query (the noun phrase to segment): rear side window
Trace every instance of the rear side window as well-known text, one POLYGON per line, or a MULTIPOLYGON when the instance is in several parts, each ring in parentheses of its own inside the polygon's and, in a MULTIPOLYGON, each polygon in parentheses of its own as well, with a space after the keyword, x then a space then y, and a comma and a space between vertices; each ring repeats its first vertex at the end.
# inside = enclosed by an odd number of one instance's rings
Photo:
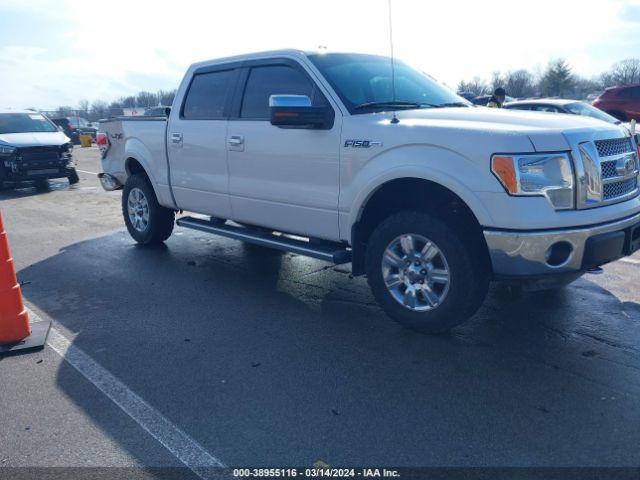
POLYGON ((240 117, 252 119, 266 120, 270 118, 269 103, 269 96, 277 94, 286 94, 305 95, 311 97, 313 106, 326 105, 326 101, 320 92, 317 92, 314 99, 315 84, 300 71, 286 65, 273 65, 252 68, 249 74, 243 98, 240 117))
POLYGON ((235 70, 226 70, 208 73, 196 74, 193 79, 186 97, 183 110, 183 118, 188 119, 220 119, 224 118, 226 102, 233 90, 235 75, 235 70))
POLYGON ((640 98, 640 87, 629 87, 631 88, 626 88, 620 91, 618 95, 623 98, 640 98))

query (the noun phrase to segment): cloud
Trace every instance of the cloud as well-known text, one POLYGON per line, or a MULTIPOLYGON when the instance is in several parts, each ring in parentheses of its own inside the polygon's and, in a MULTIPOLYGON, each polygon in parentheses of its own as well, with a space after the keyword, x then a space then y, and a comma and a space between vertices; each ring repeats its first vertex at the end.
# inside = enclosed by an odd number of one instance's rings
POLYGON ((619 15, 620 20, 624 22, 633 23, 640 23, 640 2, 632 1, 624 4, 620 10, 619 15))
MULTIPOLYGON (((0 89, 3 101, 17 107, 33 106, 50 109, 63 104, 75 105, 82 99, 107 101, 145 89, 151 91, 176 87, 188 65, 197 61, 248 52, 282 48, 314 49, 325 44, 330 51, 353 51, 383 54, 389 53, 387 0, 325 0, 318 2, 299 0, 261 0, 207 1, 186 0, 170 4, 145 0, 112 0, 97 9, 88 9, 84 0, 44 0, 37 1, 3 0, 0 13, 10 28, 0 30, 0 89), (37 20, 37 32, 29 28, 37 20)), ((526 68, 532 70, 544 67, 550 58, 564 57, 572 64, 576 73, 589 76, 599 73, 617 60, 638 55, 640 44, 636 23, 640 15, 640 3, 621 0, 602 0, 594 7, 581 0, 542 0, 526 6, 504 0, 437 2, 393 0, 395 53, 401 58, 450 85, 475 76, 489 78, 492 72, 526 68)))

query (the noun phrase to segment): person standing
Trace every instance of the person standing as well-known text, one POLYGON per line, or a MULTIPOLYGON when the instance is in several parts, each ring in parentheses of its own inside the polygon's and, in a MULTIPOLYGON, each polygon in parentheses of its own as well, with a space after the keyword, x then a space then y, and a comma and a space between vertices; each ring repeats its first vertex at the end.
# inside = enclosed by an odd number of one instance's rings
POLYGON ((489 100, 486 106, 490 108, 502 108, 505 101, 506 96, 506 92, 504 88, 498 86, 495 90, 492 96, 489 100))

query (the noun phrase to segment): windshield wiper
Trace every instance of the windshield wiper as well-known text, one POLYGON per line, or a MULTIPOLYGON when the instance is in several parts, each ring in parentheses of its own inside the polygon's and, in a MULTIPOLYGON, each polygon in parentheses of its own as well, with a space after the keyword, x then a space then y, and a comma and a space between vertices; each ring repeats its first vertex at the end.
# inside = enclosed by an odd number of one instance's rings
POLYGON ((353 107, 355 109, 380 108, 403 109, 421 108, 425 106, 434 107, 439 107, 436 105, 426 104, 422 103, 407 101, 398 100, 398 101, 371 102, 367 102, 359 104, 353 107))
POLYGON ((443 107, 441 108, 448 107, 468 107, 469 105, 465 103, 461 102, 451 102, 447 103, 439 104, 438 107, 443 107))

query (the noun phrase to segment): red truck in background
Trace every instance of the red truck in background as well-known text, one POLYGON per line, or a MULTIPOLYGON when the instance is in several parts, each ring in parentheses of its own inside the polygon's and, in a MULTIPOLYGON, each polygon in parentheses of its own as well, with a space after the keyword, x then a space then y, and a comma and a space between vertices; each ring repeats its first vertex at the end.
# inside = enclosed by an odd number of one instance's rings
POLYGON ((593 106, 602 110, 624 122, 633 120, 640 121, 640 84, 636 84, 609 88, 593 102, 593 106))

